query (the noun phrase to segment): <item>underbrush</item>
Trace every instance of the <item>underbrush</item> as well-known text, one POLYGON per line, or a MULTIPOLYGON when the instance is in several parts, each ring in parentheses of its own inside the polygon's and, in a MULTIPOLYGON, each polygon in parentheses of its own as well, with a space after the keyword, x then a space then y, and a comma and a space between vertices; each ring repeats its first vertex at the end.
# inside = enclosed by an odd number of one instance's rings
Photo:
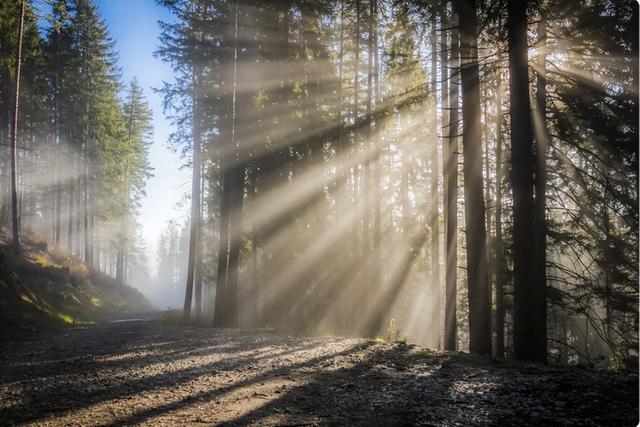
POLYGON ((17 256, 10 248, 7 230, 0 230, 0 341, 24 339, 39 331, 58 331, 70 326, 95 322, 116 311, 145 311, 150 308, 143 296, 136 290, 122 284, 102 273, 91 271, 82 261, 51 243, 33 234, 23 235, 21 253, 17 256))

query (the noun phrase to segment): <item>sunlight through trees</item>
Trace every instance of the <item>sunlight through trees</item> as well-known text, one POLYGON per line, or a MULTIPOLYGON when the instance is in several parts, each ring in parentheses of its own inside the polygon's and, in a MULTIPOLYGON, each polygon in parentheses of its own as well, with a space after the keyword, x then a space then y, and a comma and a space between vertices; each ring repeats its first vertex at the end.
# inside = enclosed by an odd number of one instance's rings
MULTIPOLYGON (((255 2, 248 0, 157 0, 174 18, 160 23, 161 35, 155 55, 172 66, 173 78, 158 89, 174 131, 169 142, 191 172, 188 221, 169 223, 158 244, 158 281, 169 292, 184 295, 183 318, 218 327, 260 327, 303 333, 406 340, 437 349, 555 363, 582 363, 621 367, 638 360, 638 6, 635 2, 478 0, 428 1, 356 0, 255 2)), ((1 225, 14 227, 16 248, 21 233, 34 232, 75 254, 90 268, 105 272, 125 284, 146 261, 139 233, 139 207, 152 171, 148 152, 153 140, 151 112, 139 81, 122 82, 116 52, 107 27, 92 0, 51 0, 46 7, 28 0, 0 3, 1 225)))

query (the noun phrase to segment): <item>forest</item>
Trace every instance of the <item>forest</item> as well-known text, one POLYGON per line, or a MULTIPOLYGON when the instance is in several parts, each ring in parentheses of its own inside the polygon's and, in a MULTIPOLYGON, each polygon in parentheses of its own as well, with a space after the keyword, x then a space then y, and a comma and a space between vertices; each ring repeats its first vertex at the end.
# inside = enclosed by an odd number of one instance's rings
MULTIPOLYGON (((0 0, 0 297, 0 316, 23 326, 37 312, 82 328, 68 339, 103 347, 97 354, 124 372, 132 368, 119 358, 148 369, 164 360, 171 372, 174 352, 191 358, 180 379, 160 377, 164 390, 195 381, 227 357, 272 360, 290 393, 258 405, 268 374, 209 389, 136 412, 116 405, 123 397, 157 391, 142 381, 126 393, 117 386, 53 412, 46 404, 23 414, 39 396, 36 384, 46 371, 14 396, 8 390, 44 357, 71 358, 75 351, 58 337, 3 348, 8 356, 30 350, 30 363, 0 368, 0 422, 52 422, 56 425, 199 423, 192 408, 222 399, 233 415, 202 415, 204 423, 279 425, 505 425, 576 425, 590 419, 597 425, 632 425, 638 422, 638 293, 639 7, 636 2, 616 0, 280 0, 155 0, 168 18, 159 21, 154 57, 171 67, 172 77, 152 89, 142 80, 123 80, 116 44, 100 11, 102 0, 0 0), (167 146, 191 179, 184 189, 184 219, 166 223, 150 261, 142 230, 148 218, 140 213, 151 178, 164 170, 150 159, 151 150, 167 146), (441 362, 431 374, 462 378, 472 401, 480 394, 463 371, 468 367, 482 377, 490 366, 504 380, 493 394, 492 411, 482 412, 481 403, 435 415, 410 396, 430 391, 417 378, 441 362), (388 399, 384 393, 374 396, 370 368, 385 365, 407 370, 384 378, 406 393, 357 419, 324 415, 322 405, 295 407, 310 394, 319 396, 344 379, 345 401, 388 399), (530 399, 554 399, 533 410, 500 409, 500 396, 513 396, 516 376, 532 365, 542 384, 527 382, 530 399), (587 406, 565 411, 565 401, 589 399, 578 391, 559 399, 561 380, 580 389, 588 383, 613 414, 597 414, 587 406), (135 289, 141 283, 180 298, 180 310, 153 309, 135 289), (327 378, 326 350, 342 361, 352 342, 364 361, 327 378), (172 130, 167 141, 157 141, 149 96, 161 96, 163 113, 172 130), (254 403, 236 406, 218 395, 249 388, 254 403), (137 318, 103 323, 126 306, 137 318), (285 368, 281 359, 287 350, 305 357, 285 368), (313 381, 297 377, 308 364, 318 372, 313 381), (51 292, 60 276, 66 290, 51 292), (366 390, 353 391, 359 375, 366 390), (110 416, 101 405, 113 398, 110 416), (305 382, 305 389, 287 384, 305 382)), ((340 408, 352 415, 366 407, 364 401, 340 408)), ((91 385, 78 379, 70 387, 80 392, 91 385)), ((63 394, 61 382, 49 390, 63 394)), ((228 368, 241 377, 242 367, 228 368)))

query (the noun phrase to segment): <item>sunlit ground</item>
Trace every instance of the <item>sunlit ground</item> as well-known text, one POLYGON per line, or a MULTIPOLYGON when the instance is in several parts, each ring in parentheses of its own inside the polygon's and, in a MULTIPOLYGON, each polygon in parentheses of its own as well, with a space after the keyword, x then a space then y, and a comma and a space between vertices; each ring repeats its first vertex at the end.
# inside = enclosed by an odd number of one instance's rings
POLYGON ((0 375, 0 423, 21 423, 27 425, 180 425, 219 424, 242 425, 387 425, 400 423, 446 425, 510 425, 517 422, 557 423, 560 419, 569 426, 588 422, 605 425, 623 425, 638 412, 632 378, 599 374, 590 371, 537 367, 521 371, 508 362, 492 363, 481 357, 436 353, 399 342, 384 343, 357 339, 323 338, 304 338, 257 330, 212 330, 208 328, 178 328, 145 315, 142 319, 104 323, 85 329, 74 329, 69 334, 14 346, 1 356, 0 375), (591 403, 596 400, 609 409, 605 412, 591 403), (579 400, 586 394, 593 397, 589 401, 579 400))

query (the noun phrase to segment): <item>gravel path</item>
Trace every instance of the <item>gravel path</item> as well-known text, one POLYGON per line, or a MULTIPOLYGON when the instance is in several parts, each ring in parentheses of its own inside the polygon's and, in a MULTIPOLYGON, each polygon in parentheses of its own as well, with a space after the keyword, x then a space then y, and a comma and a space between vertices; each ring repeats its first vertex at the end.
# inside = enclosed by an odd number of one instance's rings
POLYGON ((414 346, 376 343, 356 339, 306 338, 256 331, 171 327, 151 318, 111 322, 71 330, 68 334, 0 347, 0 425, 14 424, 64 426, 71 425, 280 425, 284 426, 329 425, 425 425, 448 426, 497 425, 636 426, 638 418, 638 375, 597 373, 577 368, 556 368, 496 361, 472 356, 434 353, 414 346))

